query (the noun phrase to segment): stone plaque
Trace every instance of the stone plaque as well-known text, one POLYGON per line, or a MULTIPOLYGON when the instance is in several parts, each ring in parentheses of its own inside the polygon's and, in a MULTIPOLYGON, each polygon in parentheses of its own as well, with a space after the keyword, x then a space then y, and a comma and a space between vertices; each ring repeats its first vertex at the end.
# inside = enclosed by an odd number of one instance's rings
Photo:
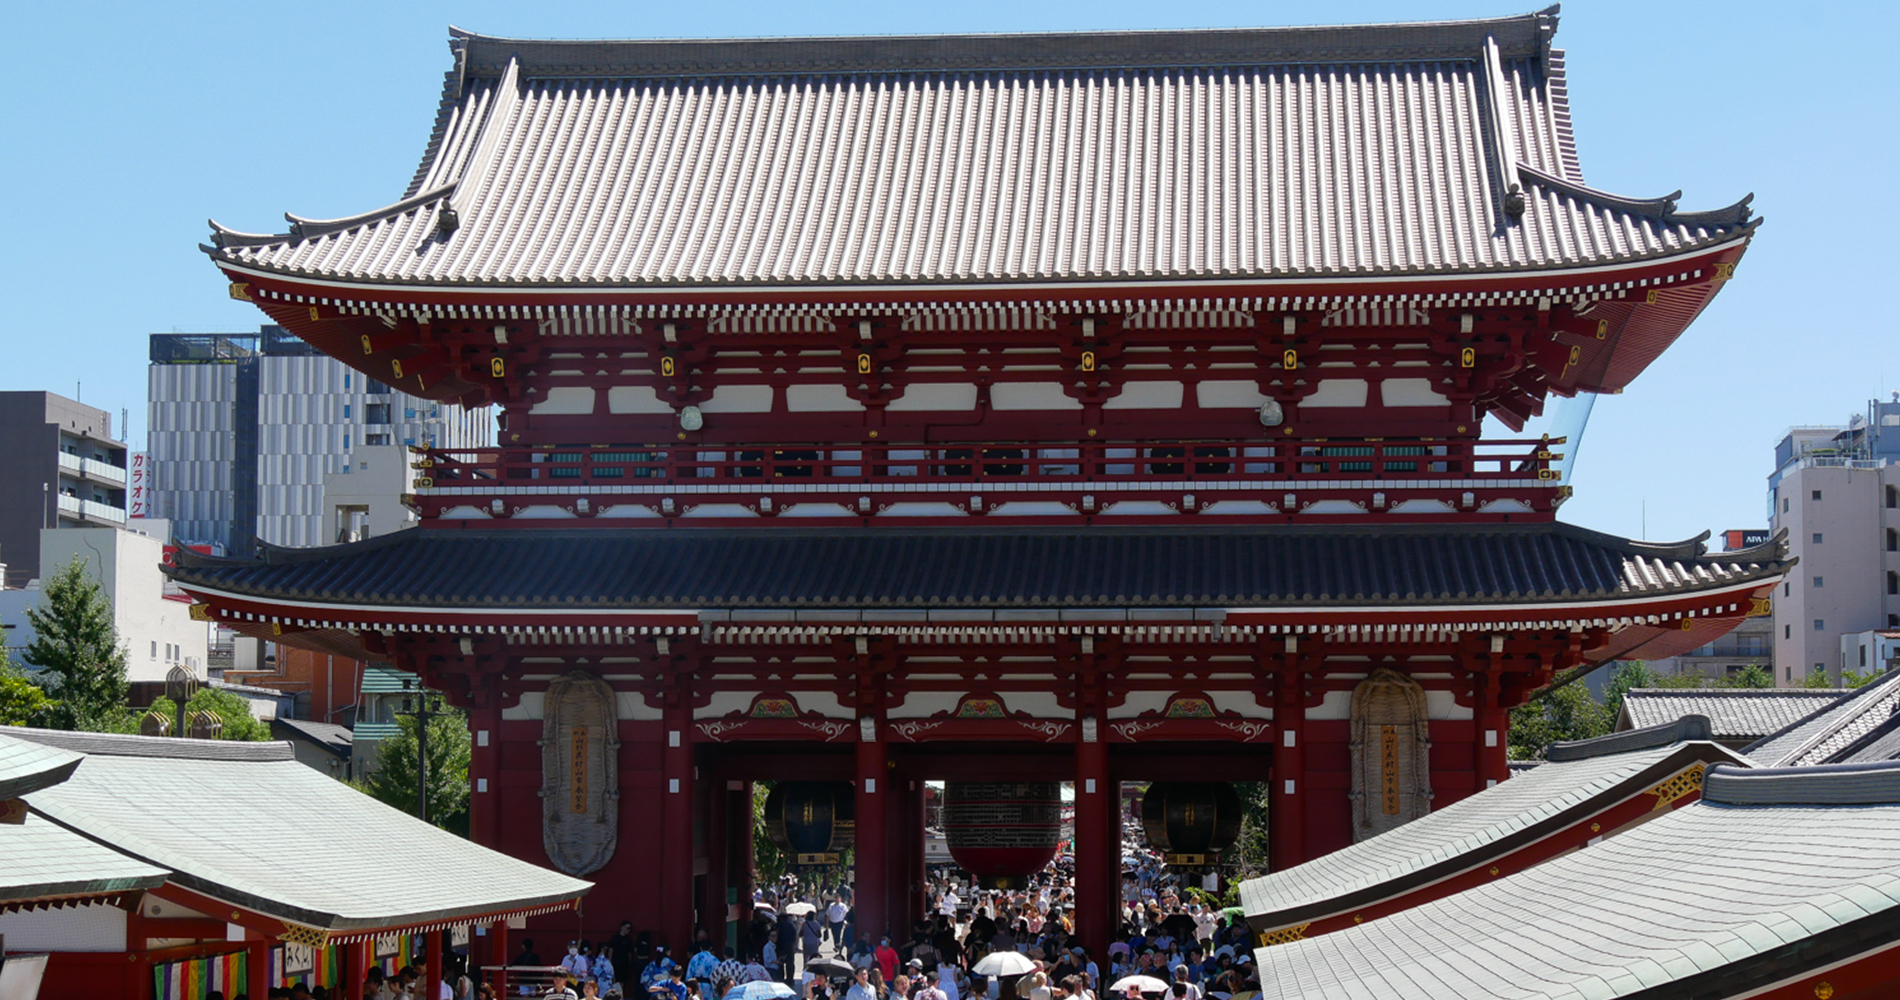
POLYGON ((602 868, 614 854, 617 838, 618 803, 617 782, 617 703, 612 687, 593 674, 576 670, 550 682, 545 701, 541 746, 543 757, 543 825, 545 850, 554 867, 570 875, 582 876, 602 868))

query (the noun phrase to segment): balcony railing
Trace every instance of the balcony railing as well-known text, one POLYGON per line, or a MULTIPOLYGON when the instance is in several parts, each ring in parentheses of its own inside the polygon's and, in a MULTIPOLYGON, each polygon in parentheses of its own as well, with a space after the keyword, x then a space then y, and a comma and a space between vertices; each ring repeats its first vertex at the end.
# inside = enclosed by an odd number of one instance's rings
POLYGON ((111 505, 64 495, 59 495, 58 500, 58 508, 61 514, 71 517, 121 525, 126 522, 126 510, 111 505))
POLYGON ((898 443, 689 446, 670 444, 445 450, 420 448, 414 505, 427 517, 510 516, 538 507, 578 516, 683 516, 710 505, 738 505, 755 514, 774 515, 802 505, 815 505, 802 513, 920 516, 916 504, 950 505, 965 514, 1095 515, 1137 500, 1146 504, 1118 512, 1165 516, 1196 513, 1252 515, 1481 512, 1503 500, 1511 512, 1551 512, 1565 494, 1558 473, 1561 439, 1496 441, 1334 440, 1269 443, 1209 440, 1045 442, 898 443))
POLYGON ((125 469, 106 462, 84 458, 64 452, 59 452, 58 459, 61 470, 77 477, 83 477, 123 487, 127 480, 127 473, 125 469))

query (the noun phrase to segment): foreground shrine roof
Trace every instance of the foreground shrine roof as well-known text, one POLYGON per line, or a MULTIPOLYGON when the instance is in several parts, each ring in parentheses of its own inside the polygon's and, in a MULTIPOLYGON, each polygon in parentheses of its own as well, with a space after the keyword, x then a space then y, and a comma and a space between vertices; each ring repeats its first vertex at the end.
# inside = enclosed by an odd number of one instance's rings
MULTIPOLYGON (((122 854, 29 811, 18 823, 0 823, 0 910, 19 905, 41 905, 75 902, 155 887, 166 881, 166 871, 122 854)), ((0 735, 0 803, 67 781, 84 758, 77 752, 0 735)))
MULTIPOLYGON (((1754 226, 1746 201, 1710 212, 1680 212, 1676 194, 1635 199, 1587 188, 1578 162, 1555 10, 1486 20, 1314 28, 684 41, 537 41, 452 32, 453 63, 420 167, 398 201, 362 214, 328 221, 289 216, 289 233, 262 236, 215 226, 213 258, 236 271, 347 283, 500 288, 712 289, 1093 283, 1092 295, 1159 283, 1503 274, 1626 265, 1744 241, 1754 226)), ((1616 274, 1577 279, 1577 292, 1615 282, 1616 274)))
POLYGON ((71 779, 28 796, 34 813, 107 847, 123 860, 164 870, 174 885, 293 924, 326 932, 424 925, 506 911, 518 913, 568 908, 591 884, 483 848, 401 812, 296 761, 289 744, 190 740, 4 728, 0 736, 86 755, 71 779))
MULTIPOLYGON (((1700 689, 1642 688, 1629 690, 1624 694, 1622 716, 1629 726, 1639 728, 1664 724, 1687 715, 1702 715, 1712 722, 1715 739, 1749 741, 1760 740, 1840 701, 1841 691, 1822 689, 1700 689)), ((1764 765, 1773 764, 1751 751, 1748 756, 1764 765)))
MULTIPOLYGON (((1750 771, 1731 766, 1711 767, 1704 778, 1702 800, 1596 844, 1484 885, 1352 928, 1257 951, 1264 997, 1563 998, 1729 996, 1818 975, 1841 982, 1849 972, 1836 965, 1885 946, 1900 933, 1900 765, 1847 765, 1750 771)), ((1813 984, 1802 984, 1802 995, 1829 996, 1813 984)))
POLYGON ((1746 763, 1744 759, 1710 742, 1708 720, 1692 716, 1660 726, 1550 747, 1548 762, 1390 831, 1298 866, 1241 883, 1241 902, 1256 931, 1308 925, 1327 916, 1372 907, 1489 863, 1564 831, 1640 794, 1684 769, 1717 762, 1746 763))
POLYGON ((715 609, 909 608, 914 609, 1062 609, 1223 606, 1302 607, 1390 605, 1563 603, 1682 595, 1772 580, 1784 573, 1785 549, 1778 541, 1743 552, 1705 553, 1699 540, 1675 544, 1637 542, 1548 521, 1524 525, 1331 527, 883 529, 699 529, 408 530, 353 544, 299 550, 270 548, 255 562, 186 556, 167 573, 190 590, 304 602, 450 608, 715 609))

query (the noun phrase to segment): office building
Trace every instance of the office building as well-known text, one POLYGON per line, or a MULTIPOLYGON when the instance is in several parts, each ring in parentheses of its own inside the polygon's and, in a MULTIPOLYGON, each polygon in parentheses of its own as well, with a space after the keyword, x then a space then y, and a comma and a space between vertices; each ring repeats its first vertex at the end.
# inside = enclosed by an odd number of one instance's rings
POLYGON ((324 477, 351 473, 353 451, 366 446, 407 445, 459 448, 490 445, 492 420, 485 412, 410 396, 357 372, 270 324, 254 335, 154 334, 150 345, 148 446, 153 486, 151 516, 171 519, 179 541, 235 554, 246 554, 254 537, 276 545, 307 546, 335 540, 324 533, 324 477))
POLYGON ((44 391, 0 392, 0 490, 0 563, 5 563, 5 586, 19 589, 39 573, 41 529, 52 527, 103 526, 122 527, 126 524, 127 445, 115 439, 108 412, 44 391))
POLYGON ((1800 561, 1777 589, 1773 604, 1776 675, 1779 685, 1799 684, 1809 672, 1824 671, 1837 683, 1843 669, 1863 670, 1858 661, 1868 643, 1843 640, 1862 633, 1900 628, 1900 466, 1900 392, 1890 401, 1870 401, 1864 413, 1854 415, 1845 425, 1792 427, 1776 445, 1776 468, 1769 481, 1770 528, 1787 531, 1790 554, 1800 561))

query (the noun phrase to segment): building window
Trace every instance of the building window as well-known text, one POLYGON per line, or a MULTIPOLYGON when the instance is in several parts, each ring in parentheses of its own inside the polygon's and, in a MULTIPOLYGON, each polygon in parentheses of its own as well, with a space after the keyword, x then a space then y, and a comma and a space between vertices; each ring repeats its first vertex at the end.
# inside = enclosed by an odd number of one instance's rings
POLYGON ((1784 597, 1791 596, 1791 582, 1784 581, 1784 597))
POLYGON ((1900 530, 1889 528, 1886 532, 1887 551, 1894 552, 1900 552, 1900 530))
POLYGON ((1815 663, 1813 666, 1813 672, 1816 673, 1825 674, 1826 670, 1826 667, 1824 663, 1815 663))
POLYGON ((1782 513, 1788 513, 1790 509, 1790 502, 1788 498, 1782 498, 1782 513))
POLYGON ((1887 593, 1890 595, 1900 595, 1900 572, 1890 571, 1886 572, 1887 586, 1887 593))
POLYGON ((351 446, 351 439, 348 434, 344 434, 342 438, 342 448, 347 451, 351 446))
POLYGON ((1900 508, 1900 487, 1890 486, 1885 487, 1886 507, 1891 508, 1900 508))
POLYGON ((1859 666, 1863 668, 1867 665, 1867 648, 1864 644, 1858 647, 1859 661, 1859 666))
POLYGON ((1791 625, 1784 625, 1784 639, 1791 639, 1791 625))
POLYGON ((157 659, 158 655, 158 644, 155 640, 150 643, 150 658, 157 659))
POLYGON ((1823 533, 1819 532, 1816 532, 1811 534, 1811 544, 1822 544, 1824 537, 1823 533))
POLYGON ((1819 618, 1813 620, 1813 628, 1816 632, 1825 631, 1825 626, 1824 619, 1817 619, 1819 618))
POLYGON ((1813 587, 1818 588, 1824 587, 1824 577, 1820 576, 1815 576, 1813 579, 1813 587))
POLYGON ((386 433, 366 433, 364 440, 367 446, 390 445, 390 435, 386 433))
POLYGON ((1789 667, 1784 667, 1784 679, 1790 683, 1792 680, 1792 669, 1790 665, 1789 667))
POLYGON ((351 373, 345 372, 343 375, 343 388, 347 390, 347 389, 351 388, 351 373))
POLYGON ((1822 491, 1818 489, 1811 491, 1811 501, 1820 501, 1822 498, 1822 491))
POLYGON ((352 416, 352 409, 351 405, 346 403, 342 408, 342 414, 343 418, 348 419, 352 416))
POLYGON ((1900 628, 1900 614, 1888 614, 1887 618, 1888 628, 1900 628))

